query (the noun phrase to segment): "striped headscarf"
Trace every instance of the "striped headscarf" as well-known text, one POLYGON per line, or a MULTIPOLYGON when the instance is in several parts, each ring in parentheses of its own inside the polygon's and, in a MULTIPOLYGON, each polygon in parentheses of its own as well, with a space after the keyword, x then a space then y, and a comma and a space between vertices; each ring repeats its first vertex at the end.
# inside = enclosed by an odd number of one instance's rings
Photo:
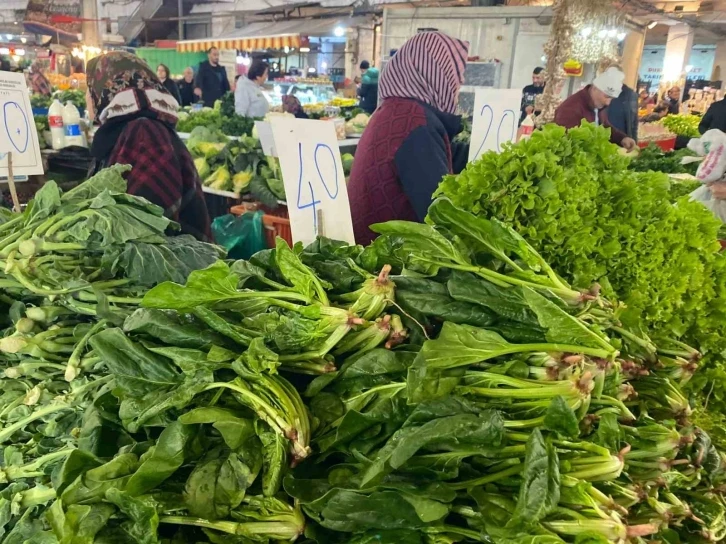
POLYGON ((463 82, 469 44, 440 32, 424 32, 414 36, 404 43, 391 59, 382 74, 379 85, 379 94, 382 99, 395 97, 416 99, 430 105, 443 112, 452 114, 456 112, 459 91, 463 82))

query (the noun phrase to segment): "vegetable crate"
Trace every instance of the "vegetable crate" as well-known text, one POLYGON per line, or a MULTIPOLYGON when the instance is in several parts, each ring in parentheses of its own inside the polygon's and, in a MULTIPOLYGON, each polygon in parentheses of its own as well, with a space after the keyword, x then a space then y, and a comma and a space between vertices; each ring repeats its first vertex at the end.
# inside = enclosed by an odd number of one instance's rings
POLYGON ((264 212, 262 219, 265 230, 265 237, 268 248, 274 248, 276 238, 279 237, 283 239, 292 247, 293 243, 289 217, 287 206, 279 206, 274 209, 269 208, 258 202, 245 202, 230 208, 230 213, 237 215, 241 215, 247 212, 260 210, 264 212))
POLYGON ((644 141, 638 142, 638 146, 642 149, 646 148, 651 143, 655 144, 665 152, 674 150, 676 141, 675 137, 664 140, 650 141, 644 141))

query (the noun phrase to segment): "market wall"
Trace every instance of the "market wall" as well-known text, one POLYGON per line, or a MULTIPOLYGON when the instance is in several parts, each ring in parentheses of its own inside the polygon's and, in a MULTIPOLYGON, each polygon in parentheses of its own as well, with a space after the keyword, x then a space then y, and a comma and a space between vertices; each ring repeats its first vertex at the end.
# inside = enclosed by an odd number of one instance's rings
MULTIPOLYGON (((384 19, 381 40, 381 54, 383 59, 388 59, 391 49, 396 49, 421 29, 436 29, 456 37, 470 42, 469 55, 487 59, 498 59, 502 64, 500 88, 520 88, 530 83, 532 71, 535 67, 544 65, 544 45, 548 38, 552 13, 550 8, 522 6, 514 7, 470 7, 402 9, 387 8, 384 12, 384 19)), ((585 78, 571 78, 563 90, 563 94, 577 90, 592 77, 591 70, 585 70, 585 78)), ((643 32, 634 28, 628 28, 629 32, 643 32)))

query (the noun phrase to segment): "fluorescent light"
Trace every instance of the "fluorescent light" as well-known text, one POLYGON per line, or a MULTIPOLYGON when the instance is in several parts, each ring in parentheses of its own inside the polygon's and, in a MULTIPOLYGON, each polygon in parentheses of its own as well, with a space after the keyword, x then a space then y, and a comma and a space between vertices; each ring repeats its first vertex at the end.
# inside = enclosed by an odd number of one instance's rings
POLYGON ((328 63, 325 61, 324 60, 321 64, 321 66, 322 70, 326 70, 328 66, 328 63))
POLYGON ((310 48, 308 47, 301 47, 300 50, 301 53, 308 53, 310 52, 310 48))
POLYGON ((9 48, 0 48, 0 54, 3 55, 8 55, 10 52, 9 48))
POLYGON ((26 52, 25 51, 24 49, 16 49, 15 51, 16 55, 20 56, 24 56, 26 52))
POLYGON ((609 31, 608 29, 607 35, 608 37, 613 38, 617 35, 617 30, 615 29, 610 29, 609 31))
POLYGON ((20 38, 22 39, 20 39, 23 44, 25 44, 27 42, 27 38, 23 37, 20 38))
POLYGON ((6 37, 8 40, 12 40, 13 39, 13 35, 11 34, 7 34, 6 37))
POLYGON ((603 38, 605 38, 607 34, 607 30, 603 29, 598 32, 598 37, 603 38))
POLYGON ((286 54, 289 53, 290 49, 289 46, 285 46, 283 49, 286 54))
POLYGON ((337 37, 341 37, 345 35, 345 28, 341 26, 337 26, 334 30, 334 35, 337 37))
POLYGON ((588 37, 592 32, 592 28, 590 27, 586 27, 582 29, 580 33, 582 36, 583 37, 588 37))
POLYGON ((624 32, 620 32, 617 36, 618 41, 622 41, 625 39, 626 35, 626 33, 624 32))
POLYGON ((308 73, 315 73, 316 71, 317 70, 313 67, 309 67, 311 68, 308 68, 308 73))
POLYGON ((652 21, 647 25, 647 29, 652 29, 659 24, 658 23, 657 21, 652 21))

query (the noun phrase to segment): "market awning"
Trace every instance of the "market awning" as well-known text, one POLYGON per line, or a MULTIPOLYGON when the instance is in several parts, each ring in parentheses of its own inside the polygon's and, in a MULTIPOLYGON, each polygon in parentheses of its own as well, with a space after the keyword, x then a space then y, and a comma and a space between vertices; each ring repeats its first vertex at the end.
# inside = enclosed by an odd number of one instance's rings
POLYGON ((177 52, 193 52, 204 51, 212 47, 216 47, 220 49, 234 49, 249 51, 269 49, 298 48, 307 44, 309 37, 322 36, 334 36, 335 29, 339 27, 346 28, 370 25, 370 21, 364 17, 357 18, 325 19, 302 19, 272 22, 260 22, 252 23, 242 28, 216 38, 210 38, 198 40, 187 40, 177 42, 177 52))

